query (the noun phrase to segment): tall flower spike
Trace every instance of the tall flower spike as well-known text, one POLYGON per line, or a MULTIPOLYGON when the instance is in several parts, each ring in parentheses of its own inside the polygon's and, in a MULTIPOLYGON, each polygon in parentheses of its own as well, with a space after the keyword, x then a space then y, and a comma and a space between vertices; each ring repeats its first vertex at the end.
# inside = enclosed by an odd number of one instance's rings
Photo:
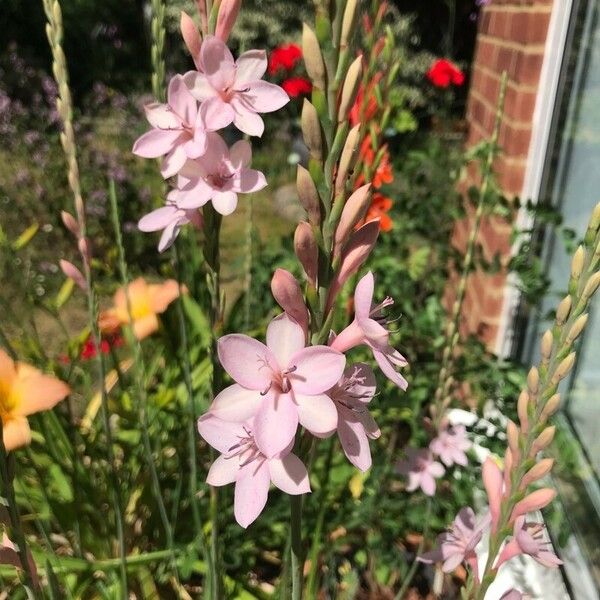
POLYGON ((259 114, 276 111, 289 102, 289 97, 280 87, 262 80, 267 68, 267 59, 264 50, 251 50, 242 54, 235 62, 230 51, 222 40, 214 36, 209 36, 203 41, 200 53, 201 72, 192 71, 185 74, 184 79, 192 95, 204 105, 207 112, 206 125, 213 130, 221 129, 232 123, 242 132, 254 136, 261 136, 264 130, 264 124, 259 114))

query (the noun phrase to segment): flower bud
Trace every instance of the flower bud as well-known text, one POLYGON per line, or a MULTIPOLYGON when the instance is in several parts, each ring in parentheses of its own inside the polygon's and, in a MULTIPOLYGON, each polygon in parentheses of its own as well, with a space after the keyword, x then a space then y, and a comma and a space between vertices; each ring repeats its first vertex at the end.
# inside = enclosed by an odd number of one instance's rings
POLYGON ((362 56, 358 56, 350 66, 348 69, 343 85, 340 104, 338 110, 338 122, 341 123, 348 118, 348 113, 355 100, 359 85, 361 80, 362 66, 362 56))
POLYGON ((570 295, 564 298, 560 303, 557 309, 556 317, 556 321, 558 325, 564 324, 568 318, 571 311, 572 301, 570 295))
POLYGON ((241 0, 221 0, 215 30, 215 36, 219 38, 226 43, 235 24, 241 5, 241 0))
POLYGON ((342 211, 341 217, 335 232, 335 246, 334 255, 339 255, 343 246, 356 225, 364 216, 370 204, 370 192, 371 184, 369 183, 358 188, 347 200, 342 211))
POLYGON ((357 8, 358 0, 347 0, 346 6, 343 17, 341 30, 340 43, 341 49, 345 49, 348 45, 350 36, 354 30, 354 26, 358 12, 357 8))
POLYGON ((546 476, 553 468, 554 460, 549 458, 546 458, 541 460, 535 465, 524 475, 520 485, 520 489, 525 489, 532 484, 546 476))
POLYGON ((315 87, 323 91, 326 89, 326 72, 323 58, 318 40, 313 30, 306 24, 303 25, 302 42, 303 56, 307 72, 315 87))
POLYGON ((586 301, 594 294, 600 285, 600 271, 595 273, 591 276, 586 285, 583 292, 582 298, 586 301))
POLYGON ((529 390, 532 395, 536 395, 539 390, 539 373, 537 367, 532 367, 529 372, 527 378, 527 384, 529 390))
POLYGON ((581 244, 577 249, 573 256, 572 260, 571 269, 571 277, 576 280, 578 280, 583 270, 585 259, 585 249, 581 244))
POLYGON ((553 343, 553 336, 551 331, 547 330, 544 334, 541 341, 541 355, 544 360, 547 361, 550 359, 552 351, 553 343))
POLYGON ((600 203, 598 203, 594 208, 590 222, 589 228, 592 230, 597 232, 600 228, 600 203))
POLYGON ((556 428, 555 426, 547 426, 542 432, 536 439, 533 443, 531 453, 532 457, 533 456, 544 449, 549 446, 553 439, 555 434, 556 428))
POLYGON ((199 31, 191 17, 183 11, 181 11, 180 26, 183 39, 194 62, 196 68, 200 69, 200 60, 201 38, 199 31))
POLYGON ((507 428, 506 432, 508 444, 511 451, 512 457, 518 457, 520 453, 519 446, 519 430, 515 423, 510 419, 507 424, 507 428))
POLYGON ((273 296, 282 309, 300 325, 306 333, 308 329, 308 313, 300 287, 297 281, 291 273, 284 269, 276 269, 271 281, 271 289, 273 296))
POLYGON ((297 190, 300 202, 308 215, 309 222, 315 226, 319 226, 321 221, 320 200, 319 195, 313 180, 308 170, 301 165, 297 166, 297 178, 296 180, 297 190))
POLYGON ((517 406, 517 410, 520 423, 523 433, 527 433, 528 429, 529 429, 528 425, 529 423, 528 418, 529 394, 524 389, 520 394, 518 399, 517 406))
POLYGON ((81 237, 78 241, 78 248, 84 260, 88 265, 91 258, 91 254, 89 242, 87 238, 81 237))
POLYGON ((62 259, 59 262, 60 267, 65 276, 72 280, 79 287, 84 291, 88 290, 87 289, 87 284, 86 280, 84 276, 78 268, 70 262, 62 259))
POLYGON ((344 190, 349 171, 353 168, 357 155, 356 151, 358 146, 361 125, 359 123, 349 131, 348 135, 340 156, 338 169, 336 175, 335 188, 336 194, 344 190))
POLYGON ((294 247, 296 255, 303 267, 311 286, 316 287, 318 268, 318 249, 311 226, 305 222, 300 222, 295 230, 294 241, 294 247))
POLYGON ((587 313, 579 316, 575 321, 569 331, 566 341, 567 344, 572 344, 579 336, 581 334, 587 323, 589 315, 587 313))
POLYGON ((503 478, 505 491, 505 495, 509 495, 511 491, 511 475, 514 462, 512 452, 508 446, 505 451, 504 460, 503 478))
POLYGON ((320 162, 323 160, 323 145, 321 128, 317 111, 313 104, 304 98, 303 108, 301 118, 301 126, 305 143, 310 151, 311 157, 320 162))
POLYGON ((553 384, 557 384, 570 372, 574 365, 576 357, 576 352, 571 352, 558 366, 551 380, 553 384))
POLYGON ((560 405, 560 394, 557 393, 549 398, 541 412, 540 417, 541 422, 544 422, 557 411, 560 405))
POLYGON ((533 492, 517 503, 514 508, 510 518, 511 525, 518 517, 534 511, 540 510, 549 504, 553 500, 556 495, 556 491, 550 488, 543 488, 533 492))
POLYGON ((63 223, 68 230, 78 239, 81 231, 78 223, 74 217, 69 212, 65 211, 61 211, 61 218, 63 223))

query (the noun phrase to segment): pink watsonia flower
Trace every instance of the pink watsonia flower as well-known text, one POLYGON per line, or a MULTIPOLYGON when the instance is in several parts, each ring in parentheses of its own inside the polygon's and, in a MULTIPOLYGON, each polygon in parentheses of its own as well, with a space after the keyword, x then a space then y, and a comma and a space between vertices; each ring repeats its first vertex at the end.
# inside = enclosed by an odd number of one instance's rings
POLYGON ((437 548, 418 557, 418 561, 428 564, 442 562, 442 570, 448 573, 453 572, 461 563, 466 562, 470 567, 476 580, 479 581, 477 558, 475 549, 481 540, 484 531, 489 525, 489 514, 478 522, 474 512, 470 507, 465 507, 459 511, 449 531, 439 534, 437 542, 437 548))
POLYGON ((423 492, 429 496, 434 496, 436 489, 436 484, 435 479, 443 476, 445 472, 444 468, 441 463, 434 460, 430 450, 424 449, 406 448, 407 459, 398 461, 396 468, 397 473, 408 477, 408 483, 406 490, 410 492, 414 491, 420 487, 423 492))
POLYGON ((500 600, 526 600, 530 598, 530 595, 525 595, 517 589, 512 588, 506 592, 501 596, 500 600))
POLYGON ((437 455, 447 468, 455 464, 466 466, 468 462, 465 452, 471 448, 472 444, 467 437, 465 425, 457 425, 443 430, 439 432, 437 437, 431 441, 429 446, 434 455, 437 455))
POLYGON ((260 171, 249 168, 252 157, 251 145, 245 140, 238 141, 230 149, 217 133, 208 133, 208 148, 206 154, 197 160, 188 160, 180 171, 176 189, 171 197, 179 208, 186 210, 197 209, 211 201, 216 211, 223 215, 230 215, 237 208, 238 193, 251 193, 263 189, 267 184, 264 174, 260 171))
POLYGON ((526 554, 532 557, 539 563, 548 568, 555 568, 563 563, 552 551, 552 546, 550 541, 544 533, 545 529, 544 523, 526 523, 524 515, 515 520, 513 531, 513 537, 504 547, 498 558, 495 568, 496 570, 503 564, 512 558, 518 555, 526 554))
POLYGON ((203 41, 200 52, 200 71, 190 71, 184 75, 185 82, 193 96, 200 101, 207 112, 206 125, 213 130, 221 129, 232 123, 242 132, 254 136, 261 136, 264 130, 264 123, 258 113, 266 113, 276 111, 289 102, 289 97, 281 87, 262 80, 267 68, 267 58, 264 50, 251 50, 244 53, 235 61, 229 49, 222 40, 214 36, 209 36, 203 41))
POLYGON ((145 106, 146 117, 153 128, 135 141, 133 148, 133 153, 144 158, 156 158, 164 156, 160 171, 165 179, 178 173, 184 165, 187 159, 194 159, 203 155, 207 149, 207 132, 204 120, 209 117, 208 108, 203 106, 198 109, 198 104, 187 88, 181 75, 176 75, 171 79, 168 89, 168 100, 166 104, 155 103, 145 106))
POLYGON ((301 326, 284 312, 270 322, 266 335, 266 345, 245 335, 239 334, 226 335, 218 340, 218 356, 223 367, 236 383, 219 393, 214 400, 210 410, 215 416, 226 421, 243 422, 254 417, 254 436, 258 447, 265 456, 272 457, 283 451, 293 441, 299 423, 312 433, 322 437, 332 433, 336 430, 338 419, 336 407, 326 392, 338 382, 344 372, 345 358, 343 354, 326 346, 315 346, 305 347, 305 333, 301 326))
POLYGON ((347 367, 342 378, 328 393, 335 404, 338 414, 337 434, 345 454, 349 461, 360 470, 364 472, 370 468, 372 463, 369 443, 369 439, 378 439, 382 433, 368 410, 368 404, 376 393, 376 383, 374 373, 368 365, 362 363, 358 363, 347 367))
POLYGON ((390 332, 388 328, 389 323, 383 314, 383 310, 394 303, 392 298, 388 297, 380 304, 373 306, 374 278, 372 272, 368 272, 358 283, 355 290, 354 298, 355 320, 339 334, 330 344, 332 348, 344 352, 356 346, 364 344, 370 347, 376 361, 386 377, 405 391, 408 385, 405 378, 396 371, 396 367, 403 367, 408 364, 405 358, 389 344, 390 332))
POLYGON ((283 452, 271 457, 264 455, 258 447, 254 435, 255 424, 252 419, 245 422, 231 423, 219 419, 209 412, 198 420, 198 429, 200 434, 207 442, 221 453, 212 465, 207 476, 207 483, 213 486, 222 486, 235 482, 234 505, 235 520, 245 529, 259 516, 266 504, 270 483, 291 496, 310 492, 310 484, 306 467, 297 456, 290 452, 293 441, 283 452))
POLYGON ((191 222, 196 229, 201 229, 203 225, 203 220, 201 215, 197 209, 184 209, 178 208, 173 198, 175 195, 172 190, 167 197, 167 201, 166 205, 151 212, 141 218, 138 223, 138 228, 144 232, 153 232, 163 230, 159 242, 157 251, 162 252, 171 246, 179 234, 181 228, 191 222))

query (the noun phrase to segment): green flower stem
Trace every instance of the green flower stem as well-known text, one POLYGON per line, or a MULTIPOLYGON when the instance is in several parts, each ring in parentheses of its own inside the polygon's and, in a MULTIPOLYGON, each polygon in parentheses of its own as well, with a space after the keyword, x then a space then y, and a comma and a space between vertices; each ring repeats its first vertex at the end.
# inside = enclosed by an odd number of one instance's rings
POLYGON ((479 193, 478 202, 463 261, 461 274, 450 318, 445 332, 445 342, 441 366, 438 376, 437 386, 434 397, 434 426, 436 430, 440 427, 444 414, 444 403, 448 395, 452 380, 450 380, 455 351, 459 338, 459 324, 466 291, 467 281, 473 267, 475 247, 493 175, 493 162, 497 152, 497 145, 504 108, 507 84, 507 73, 503 72, 501 79, 495 119, 492 135, 488 143, 488 151, 482 170, 482 181, 479 193))
POLYGON ((290 522, 291 552, 292 590, 292 600, 301 600, 303 593, 303 571, 304 563, 302 537, 302 507, 303 499, 302 495, 290 495, 290 522))
POLYGON ((41 593, 34 583, 35 580, 28 559, 28 548, 22 526, 19 510, 17 503, 13 484, 14 470, 14 456, 7 453, 3 439, 3 420, 0 416, 0 499, 6 507, 9 517, 12 540, 16 545, 23 570, 24 579, 23 583, 34 599, 42 598, 41 593))
POLYGON ((152 40, 151 53, 152 70, 151 81, 153 94, 157 101, 164 102, 165 98, 165 66, 164 53, 165 31, 164 23, 165 15, 165 6, 163 0, 151 0, 152 19, 151 20, 151 36, 152 40))

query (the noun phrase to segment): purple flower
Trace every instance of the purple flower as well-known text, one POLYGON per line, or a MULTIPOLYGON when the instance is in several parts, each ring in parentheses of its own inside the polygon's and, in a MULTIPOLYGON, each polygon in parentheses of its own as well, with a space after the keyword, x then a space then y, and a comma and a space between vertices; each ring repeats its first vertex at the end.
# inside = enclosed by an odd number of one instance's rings
POLYGON ((471 448, 472 444, 467 438, 466 429, 464 425, 459 425, 440 431, 436 438, 432 440, 429 447, 432 452, 439 457, 442 462, 449 468, 454 464, 466 466, 468 462, 465 452, 471 448))
POLYGON ((445 471, 441 463, 433 460, 432 453, 427 449, 406 448, 407 459, 398 461, 396 467, 396 471, 400 474, 408 477, 408 483, 406 490, 410 492, 414 491, 420 487, 425 494, 429 496, 434 496, 436 489, 436 484, 435 479, 443 476, 445 471))

